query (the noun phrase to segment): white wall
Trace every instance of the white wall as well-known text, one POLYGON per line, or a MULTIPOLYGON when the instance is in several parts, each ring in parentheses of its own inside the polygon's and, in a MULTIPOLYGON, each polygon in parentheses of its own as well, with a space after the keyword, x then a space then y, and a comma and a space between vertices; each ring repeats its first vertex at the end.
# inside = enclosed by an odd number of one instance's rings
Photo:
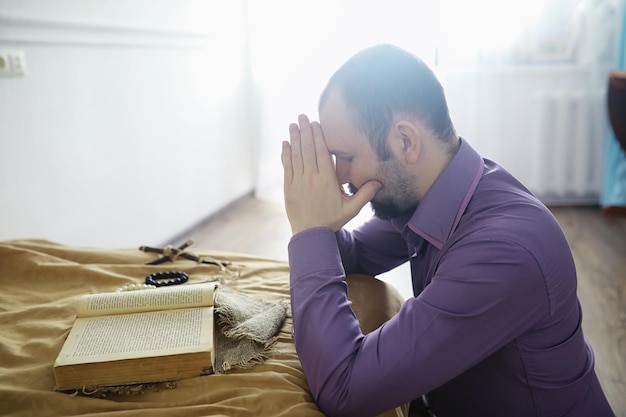
POLYGON ((604 143, 608 126, 604 103, 609 70, 613 65, 617 44, 611 40, 619 34, 616 25, 623 0, 565 0, 504 2, 496 0, 442 0, 435 2, 404 0, 375 1, 371 0, 317 0, 312 8, 306 0, 265 0, 249 3, 253 70, 261 92, 263 122, 260 132, 263 148, 256 193, 260 197, 282 202, 282 171, 279 157, 280 141, 288 136, 287 127, 302 111, 317 119, 317 100, 329 77, 343 62, 360 49, 379 42, 392 42, 418 55, 432 67, 443 84, 457 133, 467 139, 484 157, 493 159, 512 172, 544 201, 551 204, 596 204, 600 195, 604 143))
POLYGON ((43 238, 66 244, 105 247, 129 247, 162 243, 254 189, 256 166, 254 132, 257 117, 249 96, 244 17, 240 1, 211 2, 170 0, 18 1, 0 0, 0 49, 16 49, 24 51, 27 70, 25 77, 0 78, 0 239, 43 238))

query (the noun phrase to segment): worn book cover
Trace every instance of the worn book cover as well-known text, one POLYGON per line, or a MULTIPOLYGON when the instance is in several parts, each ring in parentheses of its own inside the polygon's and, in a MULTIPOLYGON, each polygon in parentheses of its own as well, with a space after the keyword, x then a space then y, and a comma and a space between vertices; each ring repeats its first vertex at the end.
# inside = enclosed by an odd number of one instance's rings
POLYGON ((58 390, 63 390, 97 386, 120 385, 177 380, 212 373, 214 356, 214 328, 213 303, 215 284, 197 284, 145 290, 84 295, 78 302, 76 320, 54 364, 54 371, 58 390))

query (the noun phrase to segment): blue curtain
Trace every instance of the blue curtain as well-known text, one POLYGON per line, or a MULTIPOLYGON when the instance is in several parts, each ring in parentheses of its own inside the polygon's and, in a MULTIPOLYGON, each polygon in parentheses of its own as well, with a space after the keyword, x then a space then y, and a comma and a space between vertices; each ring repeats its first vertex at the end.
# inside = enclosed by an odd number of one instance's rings
MULTIPOLYGON (((616 206, 621 207, 626 207, 626 156, 623 149, 620 146, 612 130, 613 129, 609 129, 605 159, 605 163, 604 182, 601 199, 601 205, 604 207, 616 206)), ((621 37, 618 43, 617 66, 617 70, 626 70, 626 7, 622 7, 621 37)))

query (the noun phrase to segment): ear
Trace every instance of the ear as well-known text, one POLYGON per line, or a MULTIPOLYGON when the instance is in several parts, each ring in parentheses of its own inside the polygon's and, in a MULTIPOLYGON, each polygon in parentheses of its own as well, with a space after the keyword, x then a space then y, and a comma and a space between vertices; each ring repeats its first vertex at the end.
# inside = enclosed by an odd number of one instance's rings
POLYGON ((415 163, 418 159, 421 149, 421 137, 420 132, 416 125, 406 120, 400 120, 395 124, 394 128, 398 137, 401 139, 402 145, 402 153, 407 163, 415 163))

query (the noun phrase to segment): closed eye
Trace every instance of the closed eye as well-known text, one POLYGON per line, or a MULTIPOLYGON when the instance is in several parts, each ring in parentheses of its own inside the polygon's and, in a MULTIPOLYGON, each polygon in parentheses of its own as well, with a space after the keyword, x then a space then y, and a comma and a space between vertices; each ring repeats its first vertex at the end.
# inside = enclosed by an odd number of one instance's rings
POLYGON ((353 160, 353 156, 349 154, 343 152, 337 151, 332 151, 331 154, 336 162, 337 158, 340 158, 346 161, 350 162, 353 160))

